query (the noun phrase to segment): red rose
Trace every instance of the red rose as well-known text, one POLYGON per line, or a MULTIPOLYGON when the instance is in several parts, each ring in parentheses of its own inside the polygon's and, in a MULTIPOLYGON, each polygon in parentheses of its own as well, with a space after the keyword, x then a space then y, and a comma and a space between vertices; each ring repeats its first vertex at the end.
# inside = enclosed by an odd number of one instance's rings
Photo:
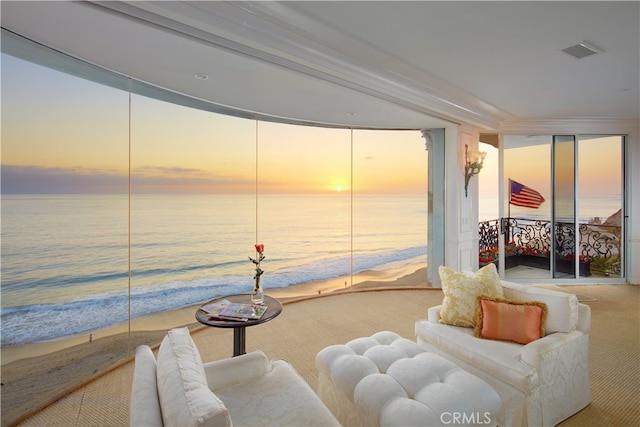
POLYGON ((256 244, 255 247, 256 251, 261 254, 263 253, 264 249, 264 244, 256 244))

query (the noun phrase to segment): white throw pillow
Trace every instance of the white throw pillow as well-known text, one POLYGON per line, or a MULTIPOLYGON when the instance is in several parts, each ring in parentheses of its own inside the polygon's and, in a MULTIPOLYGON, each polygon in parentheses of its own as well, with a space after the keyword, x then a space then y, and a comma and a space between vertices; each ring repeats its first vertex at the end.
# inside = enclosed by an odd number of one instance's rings
POLYGON ((207 382, 200 355, 193 341, 187 328, 177 328, 169 331, 163 340, 158 353, 157 364, 157 374, 158 392, 164 425, 169 426, 231 426, 231 420, 227 409, 224 404, 208 387, 207 382))
POLYGON ((500 279, 494 264, 488 264, 474 273, 466 272, 458 272, 445 266, 440 266, 439 271, 444 297, 440 314, 440 322, 447 324, 465 327, 474 327, 477 307, 477 296, 482 295, 492 298, 504 298, 501 285, 500 279))
POLYGON ((516 283, 503 281, 503 290, 507 298, 522 301, 539 301, 545 303, 548 309, 545 327, 546 335, 556 332, 570 332, 576 329, 578 321, 578 300, 575 294, 557 291, 516 283))
POLYGON ((130 426, 144 426, 148 427, 159 426, 163 426, 163 423, 157 389, 156 370, 156 359, 151 349, 145 345, 141 345, 136 348, 134 375, 131 396, 130 421, 130 426))

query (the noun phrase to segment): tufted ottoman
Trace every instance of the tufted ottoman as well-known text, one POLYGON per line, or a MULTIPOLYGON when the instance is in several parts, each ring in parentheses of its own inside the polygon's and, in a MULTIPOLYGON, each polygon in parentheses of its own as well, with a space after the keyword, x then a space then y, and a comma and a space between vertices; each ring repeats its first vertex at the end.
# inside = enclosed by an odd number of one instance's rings
POLYGON ((487 426, 496 425, 496 416, 501 408, 501 401, 497 394, 486 382, 459 368, 451 362, 437 355, 425 351, 414 342, 404 338, 393 332, 385 331, 363 338, 357 338, 344 345, 332 345, 321 350, 316 357, 316 365, 319 372, 318 395, 344 426, 392 426, 482 425, 487 426))

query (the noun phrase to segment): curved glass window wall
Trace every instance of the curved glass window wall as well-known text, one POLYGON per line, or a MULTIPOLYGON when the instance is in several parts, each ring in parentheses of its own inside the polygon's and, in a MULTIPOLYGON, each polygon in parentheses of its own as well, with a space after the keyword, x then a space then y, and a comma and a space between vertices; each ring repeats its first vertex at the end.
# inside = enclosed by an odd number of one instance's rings
POLYGON ((2 60, 2 316, 3 420, 14 420, 45 401, 132 354, 137 344, 157 344, 168 328, 194 324, 195 307, 216 296, 249 291, 253 283, 253 247, 256 242, 265 244, 262 281, 267 293, 318 294, 383 276, 386 281, 426 266, 426 153, 420 132, 336 129, 276 123, 227 115, 143 95, 145 86, 129 82, 139 90, 123 90, 122 84, 100 84, 4 54, 2 60), (68 350, 73 346, 91 355, 78 362, 68 350))

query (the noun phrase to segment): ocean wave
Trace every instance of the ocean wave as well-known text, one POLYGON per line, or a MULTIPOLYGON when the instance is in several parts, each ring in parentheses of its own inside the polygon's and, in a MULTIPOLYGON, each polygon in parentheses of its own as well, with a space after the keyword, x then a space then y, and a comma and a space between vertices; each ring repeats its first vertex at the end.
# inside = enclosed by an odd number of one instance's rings
MULTIPOLYGON (((81 274, 73 276, 65 275, 55 275, 44 278, 27 280, 19 276, 13 280, 4 278, 2 282, 3 290, 13 290, 43 288, 54 286, 58 288, 65 287, 72 287, 78 285, 89 285, 104 282, 110 282, 120 279, 126 279, 129 273, 127 271, 111 272, 96 272, 89 274, 81 274)), ((211 263, 183 266, 179 269, 179 273, 187 273, 232 267, 246 264, 246 261, 233 261, 231 262, 211 263)), ((156 268, 138 269, 132 269, 131 274, 137 278, 145 278, 176 273, 176 268, 172 267, 168 268, 156 268)))
MULTIPOLYGON (((123 289, 94 294, 55 304, 41 304, 1 308, 2 334, 1 344, 3 347, 56 339, 118 324, 127 321, 129 309, 129 290, 123 289)), ((215 297, 235 293, 249 292, 253 284, 252 275, 227 275, 216 277, 183 281, 171 281, 155 285, 132 287, 131 292, 131 312, 133 318, 151 314, 199 304, 215 297)), ((350 256, 337 256, 306 263, 302 259, 297 266, 273 271, 266 271, 263 279, 269 288, 280 288, 311 281, 330 279, 348 275, 351 267, 350 256)), ((353 265, 354 273, 370 270, 382 265, 412 259, 426 254, 426 246, 420 246, 400 249, 380 251, 354 256, 353 265)), ((162 269, 156 269, 156 275, 170 274, 162 269)))

